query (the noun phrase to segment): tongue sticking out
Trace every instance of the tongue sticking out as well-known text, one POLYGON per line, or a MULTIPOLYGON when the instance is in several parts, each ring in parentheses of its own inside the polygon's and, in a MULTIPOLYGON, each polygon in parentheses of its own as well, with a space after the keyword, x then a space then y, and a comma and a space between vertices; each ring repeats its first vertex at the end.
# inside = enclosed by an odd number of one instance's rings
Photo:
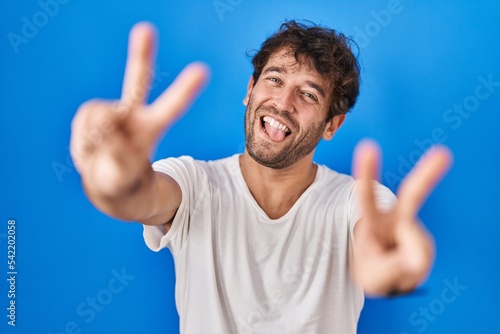
POLYGON ((272 126, 266 122, 264 122, 265 129, 268 134, 272 140, 276 142, 280 142, 284 140, 285 136, 285 132, 272 126))

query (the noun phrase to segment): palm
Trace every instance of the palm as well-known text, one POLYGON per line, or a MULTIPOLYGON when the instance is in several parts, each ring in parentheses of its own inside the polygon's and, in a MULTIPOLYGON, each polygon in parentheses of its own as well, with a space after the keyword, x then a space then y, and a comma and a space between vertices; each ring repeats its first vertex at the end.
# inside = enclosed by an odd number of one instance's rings
POLYGON ((416 287, 425 277, 433 263, 434 247, 432 238, 419 221, 417 217, 419 209, 436 184, 443 176, 449 168, 451 161, 451 154, 445 147, 435 147, 423 157, 403 182, 397 193, 398 201, 388 212, 382 212, 376 207, 372 181, 377 179, 380 155, 377 147, 373 144, 362 144, 357 148, 354 163, 354 174, 360 179, 360 192, 363 210, 363 217, 355 227, 355 241, 353 274, 355 279, 365 290, 369 294, 376 295, 410 291, 416 287))

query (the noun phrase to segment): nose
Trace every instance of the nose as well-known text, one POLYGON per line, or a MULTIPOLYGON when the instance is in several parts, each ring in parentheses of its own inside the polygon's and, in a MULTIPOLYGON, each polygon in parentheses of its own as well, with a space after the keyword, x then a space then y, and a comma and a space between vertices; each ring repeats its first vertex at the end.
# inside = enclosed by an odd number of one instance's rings
POLYGON ((273 103, 276 108, 281 112, 285 112, 292 113, 295 111, 294 106, 294 94, 293 90, 289 89, 281 89, 279 93, 277 93, 273 100, 273 103))

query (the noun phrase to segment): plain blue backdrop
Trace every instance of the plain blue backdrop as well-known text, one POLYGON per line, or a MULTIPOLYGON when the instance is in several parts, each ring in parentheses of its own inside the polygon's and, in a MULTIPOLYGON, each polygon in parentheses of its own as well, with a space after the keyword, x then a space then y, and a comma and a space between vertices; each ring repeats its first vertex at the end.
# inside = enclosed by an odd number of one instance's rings
POLYGON ((498 318, 500 292, 496 277, 499 273, 500 229, 495 212, 499 201, 500 83, 500 2, 494 0, 477 1, 437 0, 298 1, 270 0, 128 1, 64 0, 18 1, 2 0, 0 6, 0 254, 0 327, 2 333, 178 333, 178 320, 174 300, 175 277, 171 255, 166 249, 157 254, 145 248, 140 224, 124 224, 99 213, 86 199, 68 153, 71 119, 80 104, 91 98, 119 98, 125 62, 128 33, 134 23, 145 20, 155 23, 159 32, 158 74, 150 100, 159 95, 187 63, 201 59, 212 68, 211 82, 189 112, 168 133, 157 149, 156 158, 187 154, 203 160, 224 157, 243 150, 243 98, 252 67, 244 52, 258 47, 286 19, 308 19, 337 29, 357 39, 363 79, 359 101, 334 139, 319 146, 315 161, 349 174, 353 148, 360 139, 370 136, 379 142, 384 152, 383 183, 395 190, 408 169, 428 144, 439 142, 449 146, 455 154, 455 166, 422 208, 420 216, 435 237, 438 248, 435 269, 420 291, 408 297, 385 300, 367 300, 359 323, 359 333, 500 333, 498 318), (7 231, 9 218, 16 221, 16 327, 7 325, 8 304, 7 231))

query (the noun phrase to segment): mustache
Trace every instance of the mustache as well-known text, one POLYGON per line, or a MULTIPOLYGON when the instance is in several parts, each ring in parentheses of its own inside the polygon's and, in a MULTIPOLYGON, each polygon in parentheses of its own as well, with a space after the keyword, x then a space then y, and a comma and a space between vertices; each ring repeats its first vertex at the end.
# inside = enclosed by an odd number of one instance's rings
POLYGON ((269 113, 280 116, 280 118, 286 121, 292 128, 297 129, 298 125, 295 119, 287 112, 279 111, 276 107, 272 106, 261 106, 256 109, 256 113, 257 115, 261 115, 262 111, 266 111, 269 113))

